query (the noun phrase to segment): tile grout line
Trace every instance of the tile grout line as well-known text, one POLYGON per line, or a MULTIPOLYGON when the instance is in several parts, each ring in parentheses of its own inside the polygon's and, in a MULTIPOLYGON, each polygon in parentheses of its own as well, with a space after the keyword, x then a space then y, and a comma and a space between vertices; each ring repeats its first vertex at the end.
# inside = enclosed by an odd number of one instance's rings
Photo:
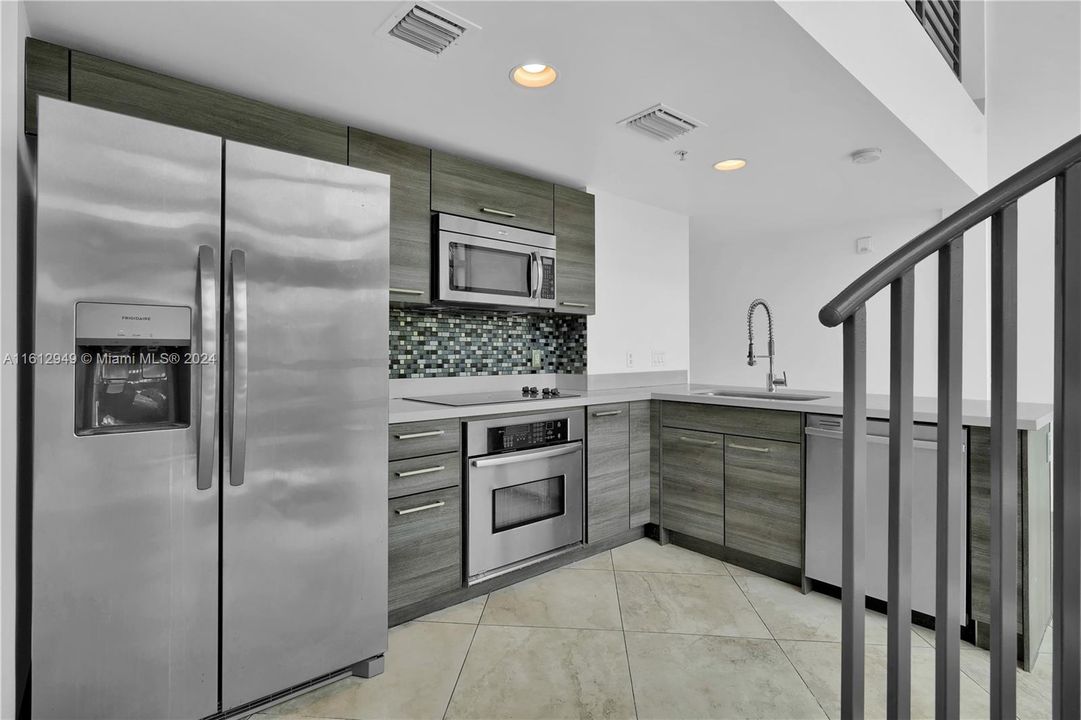
POLYGON ((632 703, 634 708, 636 720, 639 718, 636 697, 633 675, 629 657, 629 649, 626 636, 626 631, 622 615, 622 609, 618 587, 618 583, 614 563, 614 558, 609 550, 612 566, 612 579, 617 601, 617 608, 620 618, 620 628, 622 637, 624 642, 625 658, 627 662, 628 676, 632 697, 632 703))
POLYGON ((442 717, 446 720, 449 709, 461 677, 475 638, 480 626, 484 611, 491 596, 491 591, 485 596, 485 600, 480 614, 474 628, 474 632, 472 635, 457 676, 448 698, 442 717))
POLYGON ((827 720, 831 717, 823 705, 822 701, 810 686, 806 679, 781 645, 774 634, 771 628, 766 624, 757 607, 747 594, 741 584, 733 577, 733 581, 766 629, 778 649, 789 663, 792 668, 817 704, 827 720))

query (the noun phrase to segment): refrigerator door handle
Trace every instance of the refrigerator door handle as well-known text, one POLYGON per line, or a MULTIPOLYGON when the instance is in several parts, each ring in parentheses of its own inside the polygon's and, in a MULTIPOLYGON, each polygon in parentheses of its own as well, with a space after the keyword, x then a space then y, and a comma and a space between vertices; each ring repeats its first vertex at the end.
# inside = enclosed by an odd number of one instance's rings
POLYGON ((197 458, 197 490, 211 489, 213 479, 217 401, 217 325, 218 311, 217 266, 214 249, 206 245, 201 245, 198 250, 197 262, 198 270, 198 293, 197 297, 200 334, 199 344, 200 360, 200 395, 197 458))
POLYGON ((231 360, 232 372, 230 462, 230 485, 239 486, 243 484, 246 449, 247 349, 248 342, 247 331, 247 288, 245 258, 244 250, 233 249, 230 255, 231 282, 231 360))

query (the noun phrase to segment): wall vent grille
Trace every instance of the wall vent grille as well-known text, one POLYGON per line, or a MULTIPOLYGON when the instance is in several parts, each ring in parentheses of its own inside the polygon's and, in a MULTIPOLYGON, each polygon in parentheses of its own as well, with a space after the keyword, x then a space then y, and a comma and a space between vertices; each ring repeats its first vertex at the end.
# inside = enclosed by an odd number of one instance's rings
POLYGON ((700 127, 705 127, 705 124, 686 115, 662 104, 658 104, 652 107, 626 118, 619 123, 629 128, 640 132, 660 141, 667 141, 684 135, 700 127))
POLYGON ((431 4, 413 4, 388 31, 390 35, 434 55, 438 55, 460 39, 467 31, 477 27, 431 4))

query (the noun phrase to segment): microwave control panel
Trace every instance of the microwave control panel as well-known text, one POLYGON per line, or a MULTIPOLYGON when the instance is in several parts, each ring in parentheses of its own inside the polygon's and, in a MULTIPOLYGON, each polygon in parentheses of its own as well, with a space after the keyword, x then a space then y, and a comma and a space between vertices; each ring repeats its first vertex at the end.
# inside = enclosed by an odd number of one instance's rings
POLYGON ((546 299, 555 299, 555 259, 550 257, 541 257, 541 268, 540 297, 546 299))
POLYGON ((525 449, 557 443, 566 442, 568 435, 568 426, 566 417, 551 420, 488 428, 488 452, 491 453, 525 449))

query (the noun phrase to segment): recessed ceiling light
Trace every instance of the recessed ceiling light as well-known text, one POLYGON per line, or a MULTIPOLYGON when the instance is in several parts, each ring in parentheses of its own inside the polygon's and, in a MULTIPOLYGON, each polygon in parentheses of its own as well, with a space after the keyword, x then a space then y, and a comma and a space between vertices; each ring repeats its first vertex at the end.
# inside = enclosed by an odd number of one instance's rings
POLYGON ((538 63, 529 63, 514 67, 510 73, 510 77, 517 85, 528 88, 541 88, 553 84, 558 76, 557 71, 549 65, 538 63))
POLYGON ((725 172, 738 170, 744 168, 747 164, 746 159, 736 158, 719 161, 713 165, 714 170, 725 172))

